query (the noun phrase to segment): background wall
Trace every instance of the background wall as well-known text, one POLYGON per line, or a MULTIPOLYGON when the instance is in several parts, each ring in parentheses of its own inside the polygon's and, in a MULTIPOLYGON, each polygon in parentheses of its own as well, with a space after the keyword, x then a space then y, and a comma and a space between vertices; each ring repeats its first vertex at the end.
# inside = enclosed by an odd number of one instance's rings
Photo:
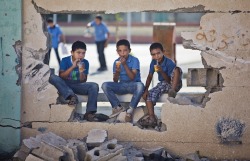
POLYGON ((9 153, 12 152, 19 147, 20 137, 20 130, 15 128, 20 126, 20 97, 21 89, 20 85, 17 85, 18 76, 16 73, 16 65, 20 62, 14 48, 13 45, 15 45, 16 41, 21 40, 21 29, 22 31, 21 22, 22 19, 21 14, 21 0, 0 0, 0 15, 1 19, 0 24, 0 70, 0 130, 0 158, 9 153))

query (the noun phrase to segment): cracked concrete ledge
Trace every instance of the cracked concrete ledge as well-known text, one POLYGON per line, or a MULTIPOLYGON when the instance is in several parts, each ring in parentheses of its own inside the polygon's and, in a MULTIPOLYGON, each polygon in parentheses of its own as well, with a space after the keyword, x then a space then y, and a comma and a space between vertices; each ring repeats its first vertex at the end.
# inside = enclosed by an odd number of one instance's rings
MULTIPOLYGON (((250 141, 244 141, 244 143, 239 146, 228 146, 220 143, 220 140, 215 135, 214 140, 207 140, 207 137, 200 141, 200 137, 187 140, 183 139, 189 137, 191 133, 185 133, 185 136, 182 136, 172 132, 173 133, 165 132, 161 133, 157 133, 153 131, 144 130, 143 132, 136 127, 134 127, 130 124, 114 124, 92 123, 88 122, 83 124, 74 122, 76 123, 33 123, 33 129, 22 128, 23 139, 31 137, 36 135, 40 133, 37 129, 41 127, 45 129, 44 133, 49 131, 61 136, 66 139, 78 138, 82 138, 87 136, 88 131, 94 128, 102 129, 108 131, 108 139, 117 138, 121 142, 132 142, 135 146, 140 147, 148 148, 154 146, 161 146, 166 147, 167 150, 184 157, 185 154, 191 153, 199 149, 200 154, 202 154, 210 158, 249 158, 250 154, 245 149, 249 149, 250 141), (117 130, 122 129, 127 129, 118 133, 117 134, 117 130), (175 135, 178 135, 177 140, 175 135), (232 153, 233 150, 236 153, 232 153)), ((207 133, 200 129, 200 131, 195 131, 203 134, 207 133)))
POLYGON ((225 2, 214 0, 209 1, 195 0, 184 1, 180 0, 161 0, 153 5, 151 0, 141 0, 133 1, 135 0, 121 1, 107 0, 103 4, 101 0, 85 0, 83 4, 81 1, 76 1, 73 3, 67 3, 67 1, 55 0, 52 2, 48 0, 32 0, 34 6, 36 6, 38 12, 46 14, 58 12, 59 13, 67 13, 71 12, 80 13, 102 12, 107 13, 132 12, 149 11, 153 11, 176 12, 226 12, 234 14, 237 13, 250 11, 249 7, 250 3, 249 1, 241 0, 232 1, 232 0, 225 5, 225 2), (48 2, 50 5, 48 6, 48 2))

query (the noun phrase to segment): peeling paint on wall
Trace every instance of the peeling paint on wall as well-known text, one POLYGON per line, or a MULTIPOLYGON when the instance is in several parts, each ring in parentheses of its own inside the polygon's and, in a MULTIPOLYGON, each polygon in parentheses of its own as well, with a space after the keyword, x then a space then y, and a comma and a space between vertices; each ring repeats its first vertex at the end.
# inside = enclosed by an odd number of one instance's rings
POLYGON ((15 67, 16 72, 18 76, 18 81, 17 79, 16 85, 20 86, 21 85, 21 81, 22 75, 21 76, 22 70, 22 42, 19 40, 18 42, 17 40, 13 46, 17 55, 17 57, 16 61, 17 65, 15 67))

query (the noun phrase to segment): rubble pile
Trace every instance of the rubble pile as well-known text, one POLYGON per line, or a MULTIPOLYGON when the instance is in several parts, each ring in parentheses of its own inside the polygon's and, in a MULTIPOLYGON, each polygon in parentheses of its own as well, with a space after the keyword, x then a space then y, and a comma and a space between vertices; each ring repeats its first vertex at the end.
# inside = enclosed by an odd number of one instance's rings
MULTIPOLYGON (((21 147, 19 151, 17 151, 13 158, 14 161, 173 161, 179 161, 188 159, 191 160, 200 160, 199 156, 195 154, 191 155, 184 159, 175 159, 171 157, 171 155, 166 152, 163 147, 157 147, 137 149, 138 148, 133 147, 132 143, 118 143, 117 139, 108 140, 108 136, 107 131, 98 129, 94 129, 89 132, 87 137, 80 139, 70 139, 66 140, 63 138, 51 132, 38 135, 35 137, 31 137, 28 139, 24 139, 21 147)), ((204 161, 209 160, 204 158, 202 160, 204 161)))

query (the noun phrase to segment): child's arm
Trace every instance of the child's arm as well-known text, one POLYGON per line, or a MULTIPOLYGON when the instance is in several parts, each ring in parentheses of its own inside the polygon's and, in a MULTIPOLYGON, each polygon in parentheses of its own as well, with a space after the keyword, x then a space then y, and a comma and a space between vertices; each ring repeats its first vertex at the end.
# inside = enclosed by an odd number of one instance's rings
POLYGON ((114 82, 118 82, 120 74, 120 68, 116 67, 116 71, 113 75, 113 80, 114 82))
POLYGON ((76 69, 77 63, 81 60, 75 60, 73 63, 73 65, 71 67, 64 71, 59 71, 59 76, 64 79, 67 79, 70 74, 74 69, 75 67, 76 69))
POLYGON ((121 58, 120 60, 123 65, 126 72, 126 73, 130 79, 130 80, 134 80, 137 73, 137 70, 130 70, 127 64, 126 63, 126 59, 125 58, 121 58))
POLYGON ((143 99, 146 100, 147 98, 148 93, 148 89, 152 80, 153 76, 152 72, 151 74, 150 72, 147 77, 146 83, 143 95, 143 99))
POLYGON ((161 66, 158 66, 158 73, 160 73, 166 82, 170 83, 171 79, 163 70, 161 66))
POLYGON ((152 72, 151 74, 150 72, 147 77, 147 78, 144 91, 148 91, 148 89, 152 80, 153 76, 152 72))
POLYGON ((83 73, 85 72, 83 71, 81 72, 80 73, 80 82, 86 82, 87 80, 87 75, 83 73))

